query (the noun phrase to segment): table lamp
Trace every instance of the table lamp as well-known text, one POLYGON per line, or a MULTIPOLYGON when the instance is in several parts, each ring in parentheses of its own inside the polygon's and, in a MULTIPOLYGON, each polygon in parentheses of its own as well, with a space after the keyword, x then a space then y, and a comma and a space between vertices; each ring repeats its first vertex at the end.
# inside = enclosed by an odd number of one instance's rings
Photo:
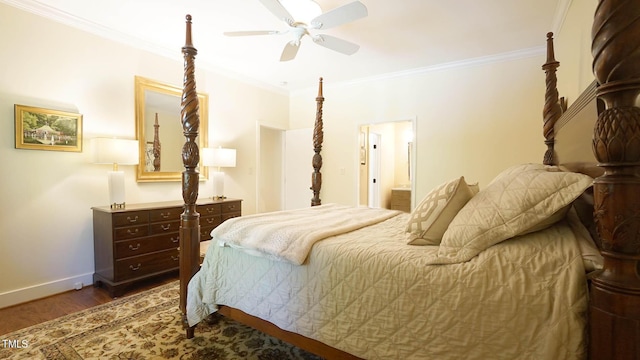
POLYGON ((225 199, 224 190, 224 178, 225 174, 220 169, 224 167, 236 167, 236 149, 220 148, 202 148, 202 165, 210 167, 216 167, 217 169, 212 172, 212 178, 214 191, 213 192, 213 199, 225 199))
POLYGON ((93 138, 92 144, 94 155, 94 163, 99 164, 113 164, 113 170, 108 172, 109 197, 109 201, 111 208, 125 208, 125 193, 124 172, 118 169, 118 165, 134 165, 138 164, 139 156, 138 157, 139 149, 137 140, 110 138, 93 138))

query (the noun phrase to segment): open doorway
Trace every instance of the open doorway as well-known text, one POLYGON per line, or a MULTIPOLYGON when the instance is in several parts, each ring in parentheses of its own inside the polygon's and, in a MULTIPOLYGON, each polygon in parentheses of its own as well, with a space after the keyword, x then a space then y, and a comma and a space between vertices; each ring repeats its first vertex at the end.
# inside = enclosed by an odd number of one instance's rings
POLYGON ((415 177, 413 173, 415 166, 415 152, 416 146, 413 134, 415 130, 415 120, 403 120, 380 123, 360 125, 358 138, 359 150, 359 176, 358 183, 359 205, 373 207, 378 207, 410 211, 413 205, 413 192, 415 177))

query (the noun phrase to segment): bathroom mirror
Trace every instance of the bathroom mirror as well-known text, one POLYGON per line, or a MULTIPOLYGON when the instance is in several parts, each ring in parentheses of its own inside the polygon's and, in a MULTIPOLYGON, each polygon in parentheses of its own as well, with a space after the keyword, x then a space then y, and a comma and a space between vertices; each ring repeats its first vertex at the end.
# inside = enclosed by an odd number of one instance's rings
MULTIPOLYGON (((182 88, 141 77, 135 76, 135 104, 136 134, 139 144, 139 161, 137 175, 137 182, 170 181, 180 181, 184 170, 181 153, 185 141, 181 120, 181 104, 182 88)), ((207 147, 208 121, 208 95, 198 92, 200 120, 198 143, 200 149, 207 147)), ((200 164, 200 178, 206 178, 208 169, 200 164)))

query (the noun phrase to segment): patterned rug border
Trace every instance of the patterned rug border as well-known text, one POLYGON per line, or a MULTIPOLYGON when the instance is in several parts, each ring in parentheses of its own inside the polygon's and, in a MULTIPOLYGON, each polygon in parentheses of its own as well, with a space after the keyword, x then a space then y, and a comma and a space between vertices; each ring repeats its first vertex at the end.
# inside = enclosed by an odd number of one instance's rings
POLYGON ((269 360, 298 359, 317 360, 321 358, 222 316, 215 315, 199 324, 196 336, 192 339, 186 339, 179 307, 178 280, 145 291, 120 298, 110 302, 3 335, 3 338, 29 343, 26 347, 0 348, 0 359, 22 360, 26 358, 44 360, 137 359, 250 359, 269 360))
MULTIPOLYGON (((12 338, 21 337, 16 335, 24 333, 31 333, 37 331, 45 330, 54 323, 59 322, 64 319, 73 320, 83 317, 87 314, 118 307, 123 303, 140 300, 138 299, 156 295, 175 286, 180 282, 176 280, 169 283, 155 287, 151 289, 137 293, 121 297, 107 303, 98 305, 90 308, 67 314, 54 319, 11 332, 0 336, 4 338, 12 338)), ((176 303, 176 307, 180 299, 168 299, 168 302, 172 300, 176 303)))

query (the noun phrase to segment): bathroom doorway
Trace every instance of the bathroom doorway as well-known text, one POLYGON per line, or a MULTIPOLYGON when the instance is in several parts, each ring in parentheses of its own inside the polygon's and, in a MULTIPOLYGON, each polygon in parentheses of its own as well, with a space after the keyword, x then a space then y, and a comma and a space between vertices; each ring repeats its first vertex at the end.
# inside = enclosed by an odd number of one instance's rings
POLYGON ((358 189, 359 205, 363 206, 389 208, 398 208, 394 194, 401 194, 403 198, 408 199, 409 203, 405 208, 413 208, 413 191, 415 179, 414 173, 416 144, 414 139, 415 127, 415 120, 401 120, 380 123, 366 124, 359 127, 358 141, 359 147, 359 168, 358 189))

